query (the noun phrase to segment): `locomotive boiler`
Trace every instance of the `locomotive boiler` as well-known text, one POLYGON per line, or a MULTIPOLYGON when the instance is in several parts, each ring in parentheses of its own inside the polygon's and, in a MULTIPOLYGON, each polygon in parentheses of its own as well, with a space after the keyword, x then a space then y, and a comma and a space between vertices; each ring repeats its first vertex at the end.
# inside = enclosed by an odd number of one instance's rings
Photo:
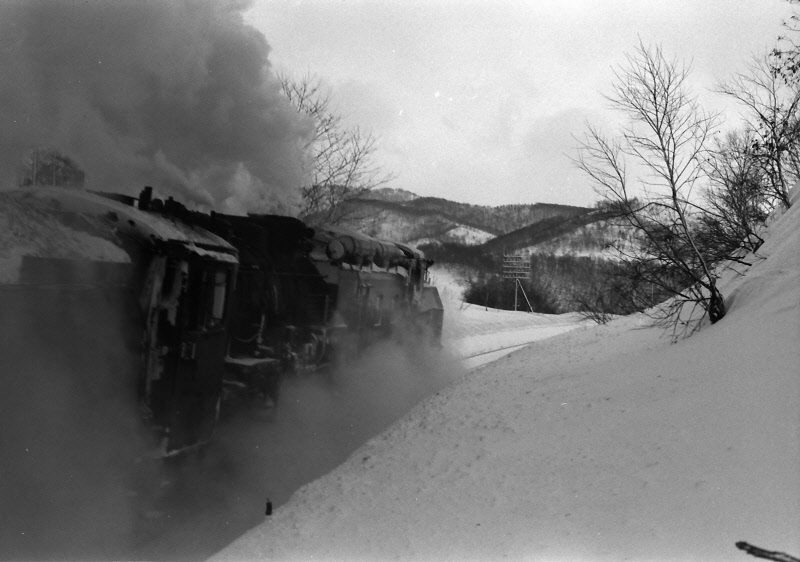
POLYGON ((277 398, 281 377, 292 372, 309 371, 352 356, 378 337, 415 338, 414 344, 439 344, 444 311, 436 289, 426 282, 431 261, 415 248, 332 227, 311 227, 296 218, 271 215, 237 216, 191 211, 175 201, 154 199, 152 189, 146 187, 138 197, 58 188, 39 188, 1 193, 0 220, 13 235, 0 240, 0 305, 4 306, 0 331, 6 342, 0 352, 10 358, 15 352, 15 340, 36 338, 44 350, 97 345, 84 351, 88 355, 110 345, 109 322, 118 328, 132 367, 123 374, 77 366, 73 372, 94 372, 94 379, 86 384, 105 384, 119 376, 118 384, 135 387, 142 415, 157 437, 161 454, 171 455, 208 442, 222 410, 244 397, 256 397, 272 404, 277 398), (69 329, 77 313, 90 325, 113 309, 120 313, 95 324, 107 332, 76 340, 81 331, 69 329), (17 329, 20 318, 41 319, 28 333, 17 329))

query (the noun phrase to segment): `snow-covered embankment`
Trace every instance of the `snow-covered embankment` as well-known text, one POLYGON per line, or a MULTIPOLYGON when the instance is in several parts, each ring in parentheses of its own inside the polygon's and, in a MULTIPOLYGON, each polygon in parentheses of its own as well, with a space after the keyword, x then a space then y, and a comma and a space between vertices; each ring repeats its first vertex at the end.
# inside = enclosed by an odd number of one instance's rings
POLYGON ((770 549, 800 555, 800 271, 800 203, 774 221, 754 266, 743 276, 728 271, 722 287, 730 308, 725 320, 675 344, 641 315, 620 319, 606 326, 583 327, 533 344, 467 375, 463 380, 428 399, 378 437, 371 440, 334 471, 298 491, 286 506, 214 557, 218 559, 331 560, 492 560, 501 558, 547 560, 745 560, 733 545, 739 539, 770 549))

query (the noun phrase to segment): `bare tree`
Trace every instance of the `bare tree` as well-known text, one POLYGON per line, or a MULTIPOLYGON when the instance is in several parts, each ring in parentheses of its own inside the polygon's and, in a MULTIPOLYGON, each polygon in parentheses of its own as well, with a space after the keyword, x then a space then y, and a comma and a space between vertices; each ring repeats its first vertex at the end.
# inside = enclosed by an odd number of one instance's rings
POLYGON ((85 173, 77 162, 68 156, 53 148, 35 146, 25 156, 18 169, 18 185, 23 186, 46 186, 83 187, 85 179, 85 173))
POLYGON ((693 191, 704 174, 702 160, 710 134, 716 123, 716 116, 705 114, 688 91, 689 67, 666 58, 660 47, 647 47, 641 42, 632 55, 627 55, 627 65, 616 70, 613 94, 607 97, 613 108, 626 118, 617 137, 610 139, 591 125, 579 146, 575 164, 593 180, 600 195, 609 200, 609 206, 618 210, 621 219, 636 231, 639 239, 632 249, 620 247, 619 251, 634 289, 642 285, 674 298, 659 313, 659 319, 670 323, 676 331, 681 325, 681 312, 685 304, 702 307, 713 324, 725 316, 726 308, 706 251, 696 242, 694 232, 699 212, 693 191), (638 174, 629 174, 629 162, 634 164, 638 174))
POLYGON ((386 171, 375 160, 379 139, 372 133, 357 127, 346 127, 342 116, 333 109, 331 92, 319 77, 311 74, 296 78, 281 74, 279 78, 284 93, 300 114, 306 115, 313 121, 314 131, 305 148, 308 155, 308 183, 301 188, 301 217, 310 222, 335 224, 360 218, 354 216, 354 207, 348 203, 363 196, 373 189, 386 185, 394 176, 386 171))
POLYGON ((633 275, 634 271, 628 264, 618 264, 611 261, 608 266, 604 267, 602 273, 585 287, 577 289, 572 295, 574 307, 583 318, 591 320, 598 324, 606 324, 618 316, 625 315, 647 308, 668 297, 658 288, 633 275))
MULTIPOLYGON (((778 36, 779 45, 774 48, 772 53, 776 58, 781 69, 780 72, 782 77, 788 81, 797 80, 800 73, 800 45, 794 40, 793 36, 787 35, 778 36)), ((783 22, 783 27, 793 35, 800 32, 800 15, 794 12, 789 19, 783 22)), ((800 4, 800 0, 787 0, 788 3, 794 5, 800 4)))
POLYGON ((789 71, 786 64, 793 65, 776 50, 761 57, 754 57, 747 71, 739 74, 718 86, 719 92, 734 98, 743 105, 746 110, 744 117, 752 136, 750 148, 752 155, 762 168, 767 180, 767 192, 774 200, 788 208, 791 204, 788 194, 789 189, 800 176, 800 125, 797 120, 800 107, 800 84, 794 71, 789 71))
POLYGON ((769 180, 757 157, 753 154, 754 134, 750 129, 728 132, 722 140, 718 139, 709 153, 706 169, 710 182, 704 191, 705 211, 700 219, 701 225, 698 234, 701 246, 708 249, 713 263, 731 260, 747 265, 752 264, 744 262, 742 256, 747 253, 754 253, 764 241, 758 232, 772 209, 772 199, 766 186, 769 180))
POLYGON ((612 302, 619 296, 613 291, 612 280, 610 277, 602 281, 594 284, 588 288, 577 292, 573 295, 574 305, 582 318, 593 321, 598 324, 606 324, 613 320, 616 314, 614 310, 616 302, 612 302))

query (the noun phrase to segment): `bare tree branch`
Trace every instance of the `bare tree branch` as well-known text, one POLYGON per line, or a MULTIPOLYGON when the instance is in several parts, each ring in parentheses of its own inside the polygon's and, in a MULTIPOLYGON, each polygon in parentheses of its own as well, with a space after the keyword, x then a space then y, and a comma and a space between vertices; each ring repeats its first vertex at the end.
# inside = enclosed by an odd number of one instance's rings
POLYGON ((783 62, 777 50, 759 57, 754 57, 747 72, 737 74, 730 80, 719 85, 718 91, 733 98, 743 105, 747 111, 745 118, 748 130, 753 133, 751 152, 764 171, 772 197, 788 208, 791 204, 788 195, 789 187, 800 178, 798 166, 800 159, 800 125, 797 120, 800 107, 800 85, 796 79, 788 80, 783 62))
POLYGON ((299 112, 309 117, 314 122, 314 132, 305 147, 308 158, 308 183, 301 188, 301 217, 313 224, 326 223, 335 224, 356 219, 353 206, 348 203, 363 196, 373 189, 384 186, 394 178, 393 174, 384 170, 375 160, 379 142, 375 135, 358 127, 346 127, 342 115, 333 111, 331 90, 324 86, 320 78, 312 74, 296 78, 281 74, 279 78, 283 92, 299 112))
POLYGON ((768 551, 752 545, 744 541, 735 542, 737 548, 755 557, 771 560, 778 562, 800 562, 800 559, 784 553, 775 551, 768 551))

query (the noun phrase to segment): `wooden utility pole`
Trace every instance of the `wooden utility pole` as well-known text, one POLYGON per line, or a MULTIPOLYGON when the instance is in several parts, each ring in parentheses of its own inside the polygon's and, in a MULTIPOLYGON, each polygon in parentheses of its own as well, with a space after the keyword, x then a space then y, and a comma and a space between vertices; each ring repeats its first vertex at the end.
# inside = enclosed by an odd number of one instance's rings
POLYGON ((518 311, 518 290, 521 289, 530 310, 532 313, 532 308, 522 285, 520 279, 530 279, 531 274, 530 269, 530 261, 528 257, 520 254, 504 254, 503 259, 503 277, 507 279, 513 279, 515 286, 515 303, 514 310, 518 311))

